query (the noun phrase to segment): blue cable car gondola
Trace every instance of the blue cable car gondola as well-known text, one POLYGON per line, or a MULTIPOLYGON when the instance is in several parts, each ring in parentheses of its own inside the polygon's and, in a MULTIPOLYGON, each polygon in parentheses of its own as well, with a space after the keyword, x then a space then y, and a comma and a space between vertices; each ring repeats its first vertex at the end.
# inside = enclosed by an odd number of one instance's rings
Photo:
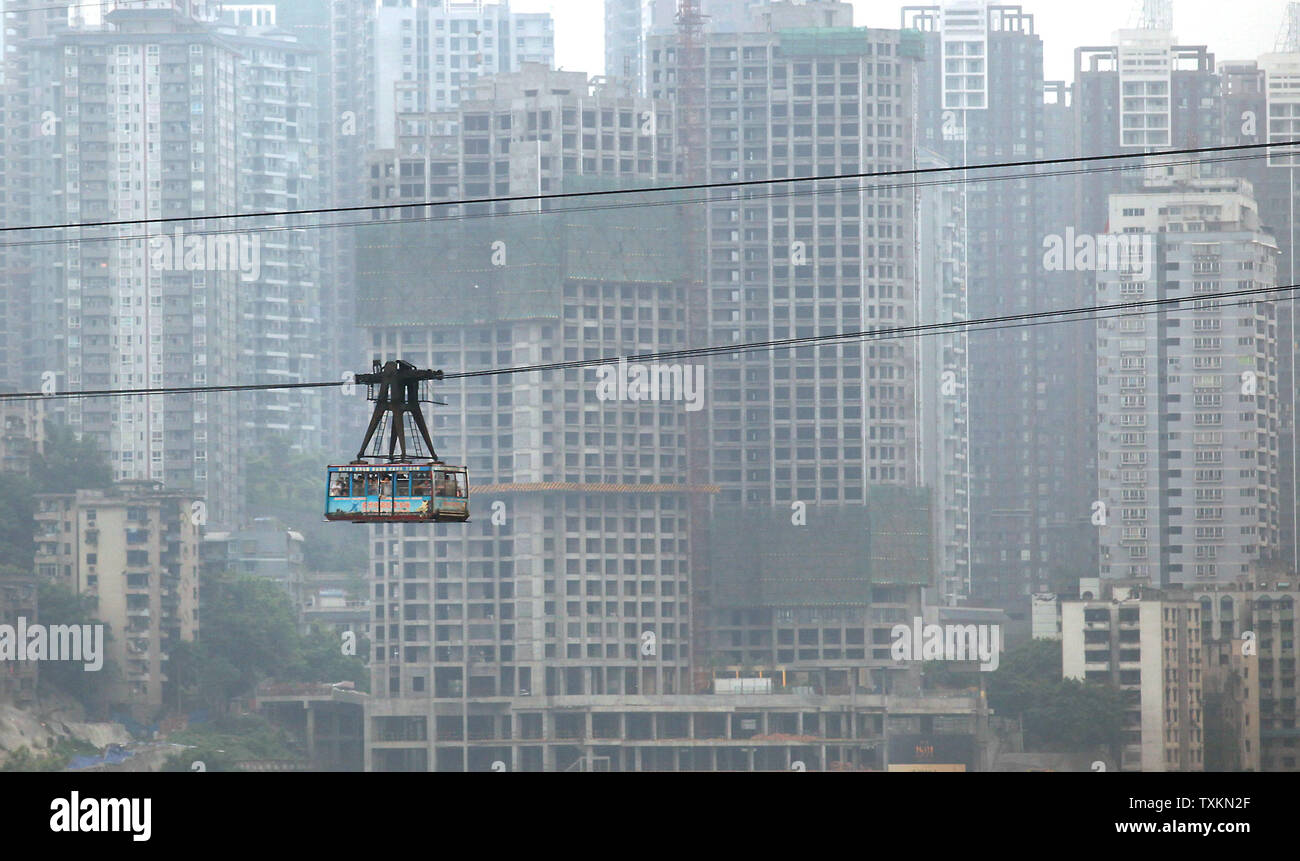
POLYGON ((329 487, 326 508, 326 519, 365 522, 463 521, 468 520, 468 476, 465 468, 431 463, 354 464, 328 467, 329 487))
POLYGON ((419 387, 422 381, 443 379, 440 371, 421 370, 399 359, 381 366, 376 360, 373 373, 356 376, 356 382, 369 385, 369 397, 376 405, 360 451, 352 464, 327 466, 326 520, 358 523, 459 522, 469 521, 469 496, 468 473, 466 467, 443 464, 436 456, 420 406, 419 387), (386 417, 391 416, 391 430, 387 454, 380 453, 377 439, 374 453, 365 452, 386 417), (419 435, 413 439, 415 452, 409 456, 403 416, 408 413, 419 435), (427 447, 428 457, 420 456, 421 442, 427 447))

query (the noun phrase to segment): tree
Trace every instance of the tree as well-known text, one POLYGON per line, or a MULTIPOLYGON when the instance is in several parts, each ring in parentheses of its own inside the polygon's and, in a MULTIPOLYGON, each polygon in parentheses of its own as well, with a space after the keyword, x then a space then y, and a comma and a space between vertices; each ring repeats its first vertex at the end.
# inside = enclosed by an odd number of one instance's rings
POLYGON ((46 421, 44 455, 34 459, 31 469, 32 479, 39 493, 68 493, 80 489, 103 489, 112 485, 112 470, 104 453, 91 436, 78 437, 75 431, 64 425, 46 421))
POLYGON ((35 487, 31 479, 19 473, 0 473, 0 530, 0 560, 9 565, 30 571, 34 556, 35 501, 34 497, 35 487))
POLYGON ((1037 701, 1023 714, 1027 745, 1049 749, 1080 750, 1116 747, 1122 740, 1123 707, 1120 691, 1112 685, 1068 679, 1060 679, 1043 686, 1037 701))
POLYGON ((252 694, 261 680, 270 679, 286 682, 322 682, 353 681, 363 690, 368 687, 368 672, 362 658, 369 647, 363 640, 357 644, 357 655, 343 655, 340 638, 331 632, 300 633, 291 600, 278 584, 260 577, 223 572, 204 575, 201 583, 203 619, 198 642, 179 644, 172 649, 169 673, 174 686, 168 694, 171 702, 201 704, 221 714, 232 699, 252 694))
POLYGON ((0 561, 26 569, 34 559, 35 495, 39 493, 69 493, 81 489, 95 489, 107 487, 111 482, 111 469, 105 456, 91 437, 77 438, 75 432, 63 425, 47 422, 45 426, 46 441, 44 454, 33 458, 29 476, 18 473, 0 472, 0 538, 0 561))
POLYGON ((1120 691, 1110 684, 1062 678, 1062 646, 1061 641, 1039 639, 1028 641, 1003 655, 998 669, 990 674, 988 685, 988 704, 1000 714, 1023 719, 1026 747, 1050 750, 1089 750, 1101 747, 1116 747, 1122 740, 1123 703, 1120 691))
POLYGON ((255 515, 275 517, 304 534, 306 564, 314 571, 364 571, 368 564, 366 541, 357 541, 358 531, 348 529, 348 525, 327 523, 323 521, 325 467, 331 459, 325 452, 295 452, 286 438, 265 441, 259 450, 250 455, 244 463, 246 502, 249 512, 255 515))
MULTIPOLYGON (((103 664, 98 671, 89 672, 80 661, 42 661, 38 677, 38 688, 46 689, 54 687, 77 699, 92 713, 101 712, 108 703, 112 683, 120 677, 119 668, 107 657, 108 645, 112 638, 111 632, 104 626, 103 643, 103 664)), ((80 594, 60 584, 41 580, 38 584, 36 622, 47 626, 62 625, 91 626, 100 624, 96 617, 98 602, 94 597, 80 594)))
POLYGON ((55 772, 62 771, 68 764, 70 756, 64 753, 52 753, 44 755, 34 753, 24 745, 12 752, 0 767, 0 772, 55 772))
POLYGON ((169 758, 162 767, 162 771, 192 771, 195 762, 201 762, 204 771, 234 771, 239 763, 252 760, 302 760, 305 752, 292 742, 287 732, 257 714, 236 717, 220 718, 208 723, 196 724, 169 736, 169 742, 191 746, 169 758))
POLYGON ((294 665, 298 650, 297 620, 290 599, 278 584, 262 578, 221 573, 206 578, 201 587, 204 621, 200 634, 198 683, 211 700, 215 694, 217 702, 223 703, 234 697, 251 693, 261 679, 275 675, 277 670, 294 665))
MULTIPOLYGON (((352 681, 360 690, 367 690, 369 685, 369 672, 363 662, 356 657, 343 654, 339 635, 331 631, 314 630, 301 638, 299 658, 295 665, 288 670, 294 680, 318 682, 352 681)), ((358 655, 368 654, 369 644, 365 639, 359 637, 356 645, 358 655)))

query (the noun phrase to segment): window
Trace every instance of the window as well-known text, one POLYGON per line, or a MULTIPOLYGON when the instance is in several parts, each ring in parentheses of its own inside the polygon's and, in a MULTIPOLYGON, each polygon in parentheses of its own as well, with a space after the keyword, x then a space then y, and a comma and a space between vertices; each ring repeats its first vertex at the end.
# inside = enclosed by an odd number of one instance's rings
POLYGON ((436 476, 436 495, 440 497, 459 498, 466 498, 466 482, 464 473, 446 471, 437 471, 436 476))

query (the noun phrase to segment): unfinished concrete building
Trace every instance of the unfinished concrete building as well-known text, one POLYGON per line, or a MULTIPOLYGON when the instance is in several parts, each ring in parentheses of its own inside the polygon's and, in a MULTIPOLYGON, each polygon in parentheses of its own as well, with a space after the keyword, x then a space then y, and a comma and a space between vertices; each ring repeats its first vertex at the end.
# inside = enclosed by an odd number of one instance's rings
POLYGON ((786 694, 559 697, 533 703, 521 700, 493 702, 491 710, 470 716, 467 739, 457 718, 391 713, 390 703, 374 701, 368 711, 368 771, 431 771, 448 750, 465 755, 471 771, 881 771, 913 761, 899 752, 915 739, 925 738, 969 751, 959 770, 981 770, 987 712, 979 695, 888 697, 881 695, 786 694))

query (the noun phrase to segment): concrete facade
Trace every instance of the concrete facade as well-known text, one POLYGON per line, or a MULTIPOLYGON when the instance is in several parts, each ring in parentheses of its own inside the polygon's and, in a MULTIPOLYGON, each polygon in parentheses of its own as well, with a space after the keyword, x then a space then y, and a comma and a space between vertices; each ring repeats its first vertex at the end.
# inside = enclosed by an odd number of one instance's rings
MULTIPOLYGON (((32 124, 29 224, 209 215, 237 210, 236 51, 202 20, 168 8, 111 11, 100 29, 72 30, 22 43, 27 88, 33 100, 53 112, 48 135, 32 124)), ((30 387, 37 388, 48 373, 59 390, 207 385, 236 382, 238 302, 245 235, 221 236, 221 254, 210 236, 188 237, 213 249, 193 259, 184 240, 165 230, 159 242, 120 238, 121 230, 86 230, 78 242, 31 249, 30 387)), ((238 423, 234 399, 200 394, 187 397, 68 400, 57 404, 57 416, 107 450, 115 479, 164 481, 169 488, 207 499, 211 519, 237 518, 242 496, 236 459, 238 423)))
POLYGON ((1107 682, 1118 686, 1125 700, 1124 735, 1120 766, 1123 771, 1204 771, 1203 714, 1202 693, 1205 658, 1202 652, 1200 605, 1194 601, 1145 596, 1140 589, 1115 585, 1108 600, 1062 602, 1063 678, 1107 682))
POLYGON ((140 720, 148 717, 162 705, 171 644, 195 639, 199 626, 198 609, 199 527, 193 520, 192 496, 163 493, 156 483, 120 483, 106 491, 80 490, 73 494, 37 494, 36 576, 97 599, 96 617, 106 625, 113 638, 106 642, 107 656, 122 673, 110 696, 111 702, 125 707, 140 720))
POLYGON ((1186 168, 1168 168, 1147 180, 1145 193, 1112 195, 1110 207, 1111 238, 1128 242, 1128 250, 1097 276, 1097 303, 1104 306, 1134 301, 1186 298, 1178 311, 1097 321, 1098 424, 1101 576, 1148 580, 1153 585, 1175 585, 1234 578, 1279 555, 1277 304, 1265 301, 1242 306, 1195 297, 1246 289, 1267 289, 1276 285, 1276 244, 1261 227, 1251 187, 1243 180, 1191 176, 1186 168))

